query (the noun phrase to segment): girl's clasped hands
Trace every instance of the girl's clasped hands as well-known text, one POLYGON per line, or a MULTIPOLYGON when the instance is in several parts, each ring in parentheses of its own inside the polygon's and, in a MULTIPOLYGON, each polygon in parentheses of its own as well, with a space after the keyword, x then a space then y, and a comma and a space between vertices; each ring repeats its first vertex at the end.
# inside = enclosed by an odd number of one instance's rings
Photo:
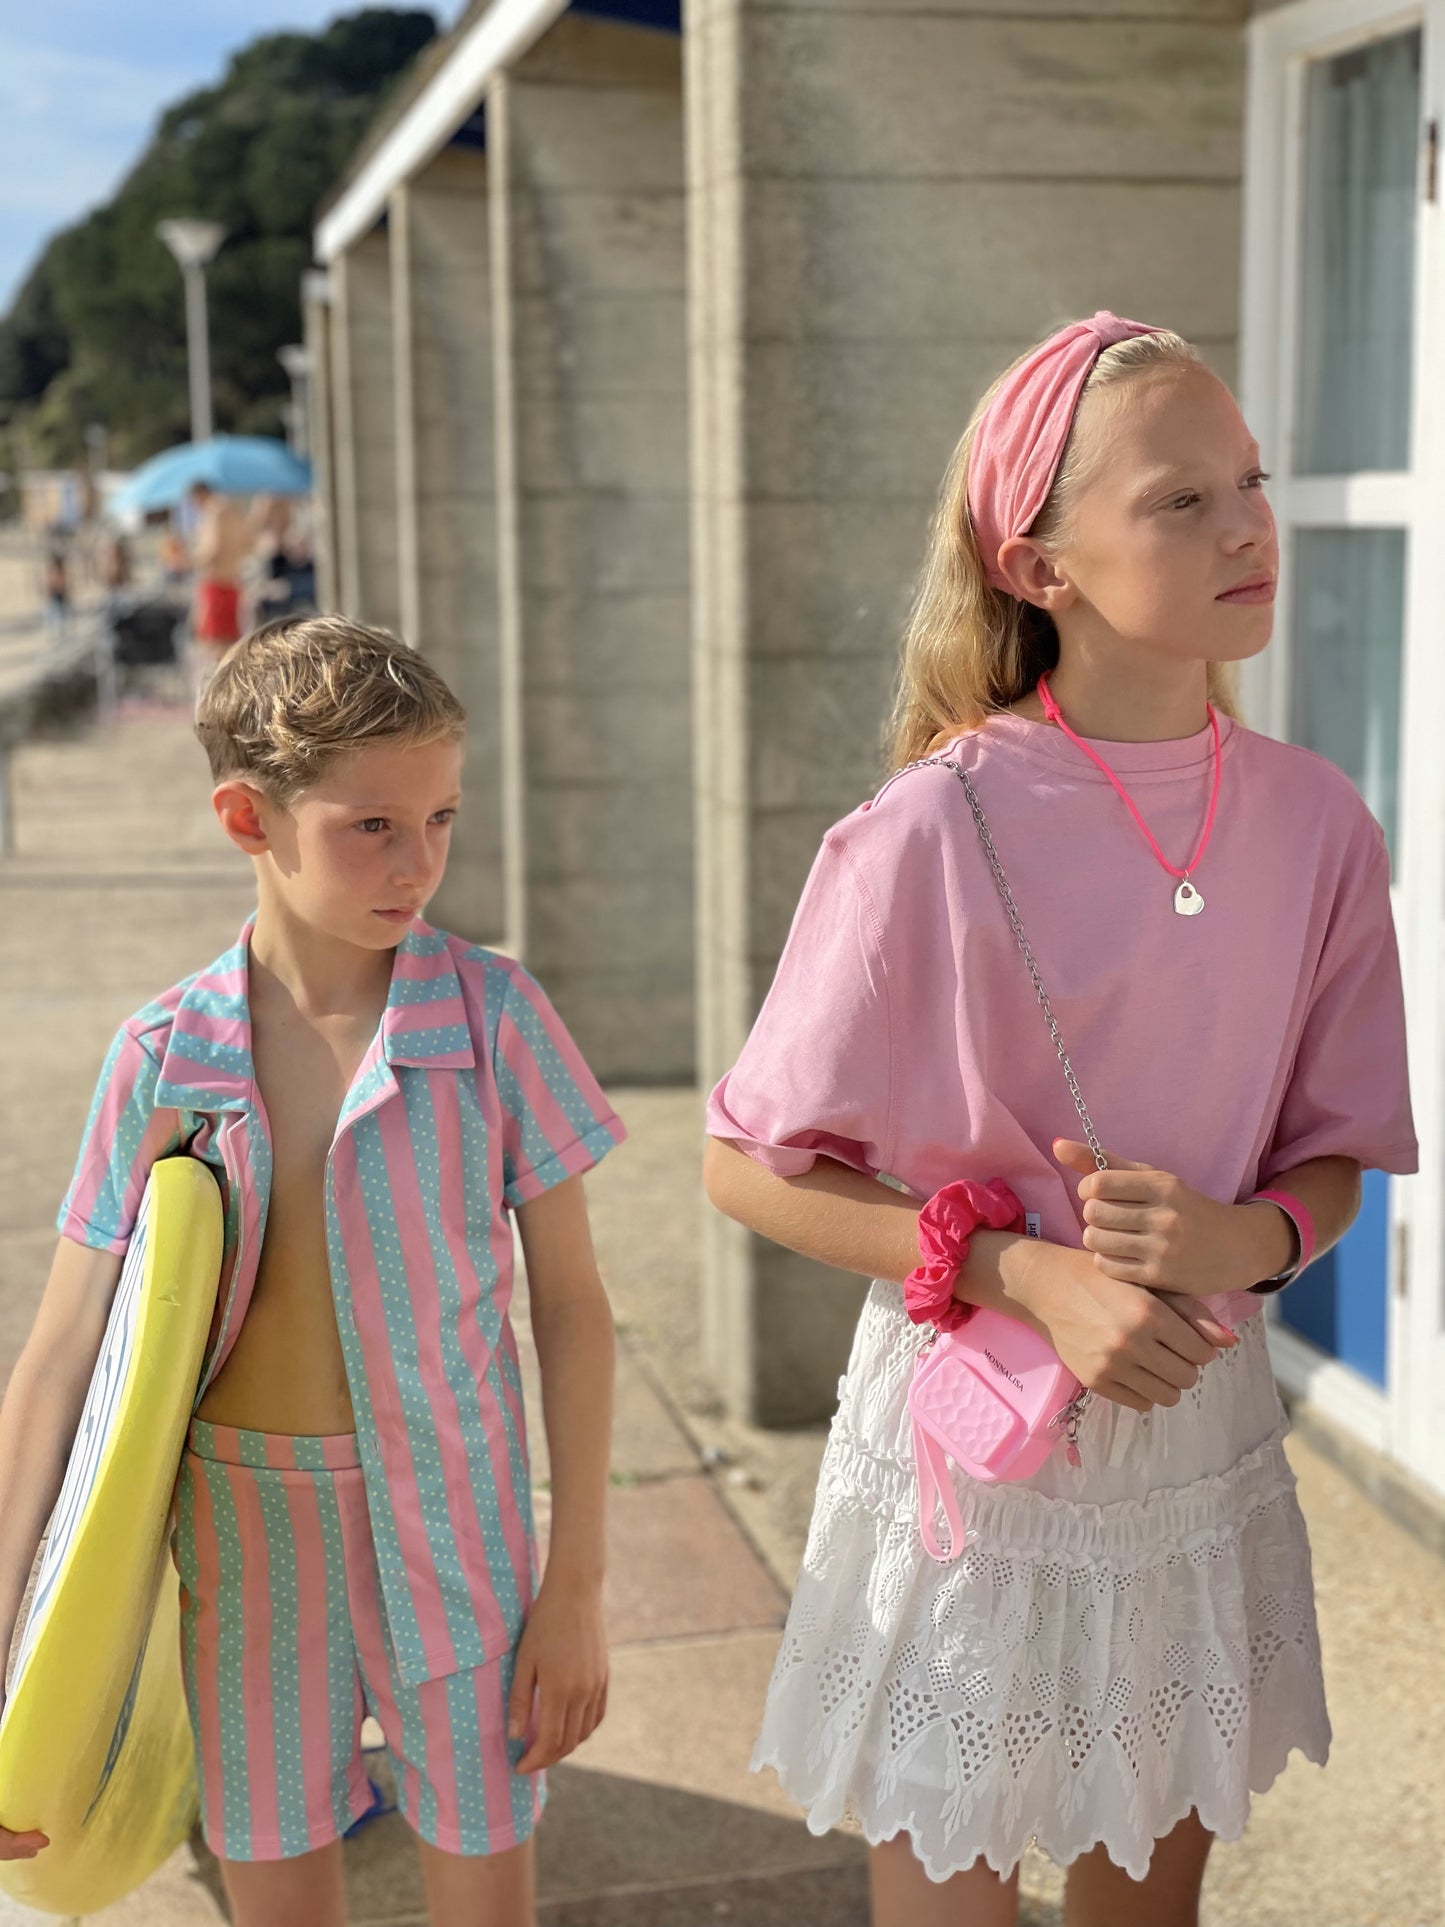
POLYGON ((1058 1354, 1086 1387, 1141 1412, 1157 1405, 1173 1406, 1219 1352, 1239 1343, 1233 1331, 1211 1311, 1207 1298, 1247 1288, 1261 1277, 1258 1215, 1200 1194, 1171 1173, 1106 1152, 1109 1168, 1100 1172, 1086 1144, 1058 1138, 1053 1153, 1066 1168, 1084 1173, 1077 1187, 1085 1225, 1083 1251, 1066 1258, 1054 1247, 1029 1288, 1028 1306, 1045 1325, 1058 1354))

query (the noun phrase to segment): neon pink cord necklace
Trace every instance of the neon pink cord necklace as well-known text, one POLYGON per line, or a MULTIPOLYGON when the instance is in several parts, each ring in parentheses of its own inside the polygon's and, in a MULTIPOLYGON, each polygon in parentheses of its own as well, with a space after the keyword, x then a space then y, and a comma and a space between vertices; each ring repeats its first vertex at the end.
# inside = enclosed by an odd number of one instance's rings
POLYGON ((1125 788, 1107 762, 1069 727, 1048 685, 1047 676, 1041 673, 1037 686, 1045 714, 1101 769, 1126 805, 1161 866, 1173 877, 1179 880, 1174 896, 1174 908, 1179 915, 1198 915, 1204 909, 1204 900, 1190 880, 1191 873, 1202 859, 1213 827, 1219 794, 1222 763, 1220 736, 1216 713, 1212 704, 1206 704, 1213 741, 1214 772, 1211 796, 1204 826, 1198 845, 1189 863, 1181 870, 1169 863, 1125 788))

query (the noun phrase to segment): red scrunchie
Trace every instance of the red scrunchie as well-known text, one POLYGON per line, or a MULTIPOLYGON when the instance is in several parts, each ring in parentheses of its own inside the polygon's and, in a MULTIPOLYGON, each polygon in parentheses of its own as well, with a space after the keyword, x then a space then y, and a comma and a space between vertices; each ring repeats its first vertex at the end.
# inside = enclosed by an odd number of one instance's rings
POLYGON ((971 1235, 978 1227, 1019 1232, 1025 1231, 1024 1207, 1001 1178, 985 1182, 957 1180, 942 1187, 923 1208, 918 1221, 919 1248, 924 1261, 904 1279, 905 1306, 910 1319, 916 1323, 931 1323, 940 1331, 955 1330, 964 1324, 975 1307, 953 1296, 954 1282, 967 1261, 971 1235))

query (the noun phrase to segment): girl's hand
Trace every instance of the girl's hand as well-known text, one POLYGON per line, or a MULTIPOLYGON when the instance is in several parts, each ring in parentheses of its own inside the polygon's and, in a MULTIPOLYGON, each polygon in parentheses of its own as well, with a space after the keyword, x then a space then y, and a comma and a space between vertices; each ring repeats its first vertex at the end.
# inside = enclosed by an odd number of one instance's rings
POLYGON ((1107 1153, 1110 1169, 1098 1171, 1087 1145, 1058 1138, 1053 1153, 1066 1168, 1087 1173, 1077 1187, 1085 1221, 1084 1246, 1104 1276, 1151 1290, 1203 1296, 1247 1288, 1283 1269, 1289 1260, 1288 1228, 1278 1210, 1222 1203, 1197 1192, 1173 1174, 1107 1153))
POLYGON ((1142 1413, 1157 1405, 1173 1406, 1223 1347, 1239 1342, 1195 1298, 1154 1292, 1104 1276, 1088 1253, 1054 1245, 1040 1253, 1027 1289, 1026 1307, 1045 1329, 1061 1360, 1086 1388, 1142 1413))
POLYGON ((536 1701, 536 1723, 529 1747, 514 1769, 519 1773, 533 1773, 564 1759, 597 1728, 605 1714, 608 1684, 608 1656, 599 1582, 556 1578, 549 1572, 538 1592, 519 1644, 508 1708, 508 1738, 516 1740, 526 1735, 536 1701))

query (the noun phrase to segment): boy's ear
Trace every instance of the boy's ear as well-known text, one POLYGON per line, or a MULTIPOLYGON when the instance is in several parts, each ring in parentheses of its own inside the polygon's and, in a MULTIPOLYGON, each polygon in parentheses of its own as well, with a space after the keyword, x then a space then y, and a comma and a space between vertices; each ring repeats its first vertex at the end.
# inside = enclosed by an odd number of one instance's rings
POLYGON ((212 796, 213 807, 223 830, 230 840, 247 855, 260 855, 270 847, 270 838, 263 815, 267 801, 257 787, 238 778, 231 778, 217 785, 212 796))

